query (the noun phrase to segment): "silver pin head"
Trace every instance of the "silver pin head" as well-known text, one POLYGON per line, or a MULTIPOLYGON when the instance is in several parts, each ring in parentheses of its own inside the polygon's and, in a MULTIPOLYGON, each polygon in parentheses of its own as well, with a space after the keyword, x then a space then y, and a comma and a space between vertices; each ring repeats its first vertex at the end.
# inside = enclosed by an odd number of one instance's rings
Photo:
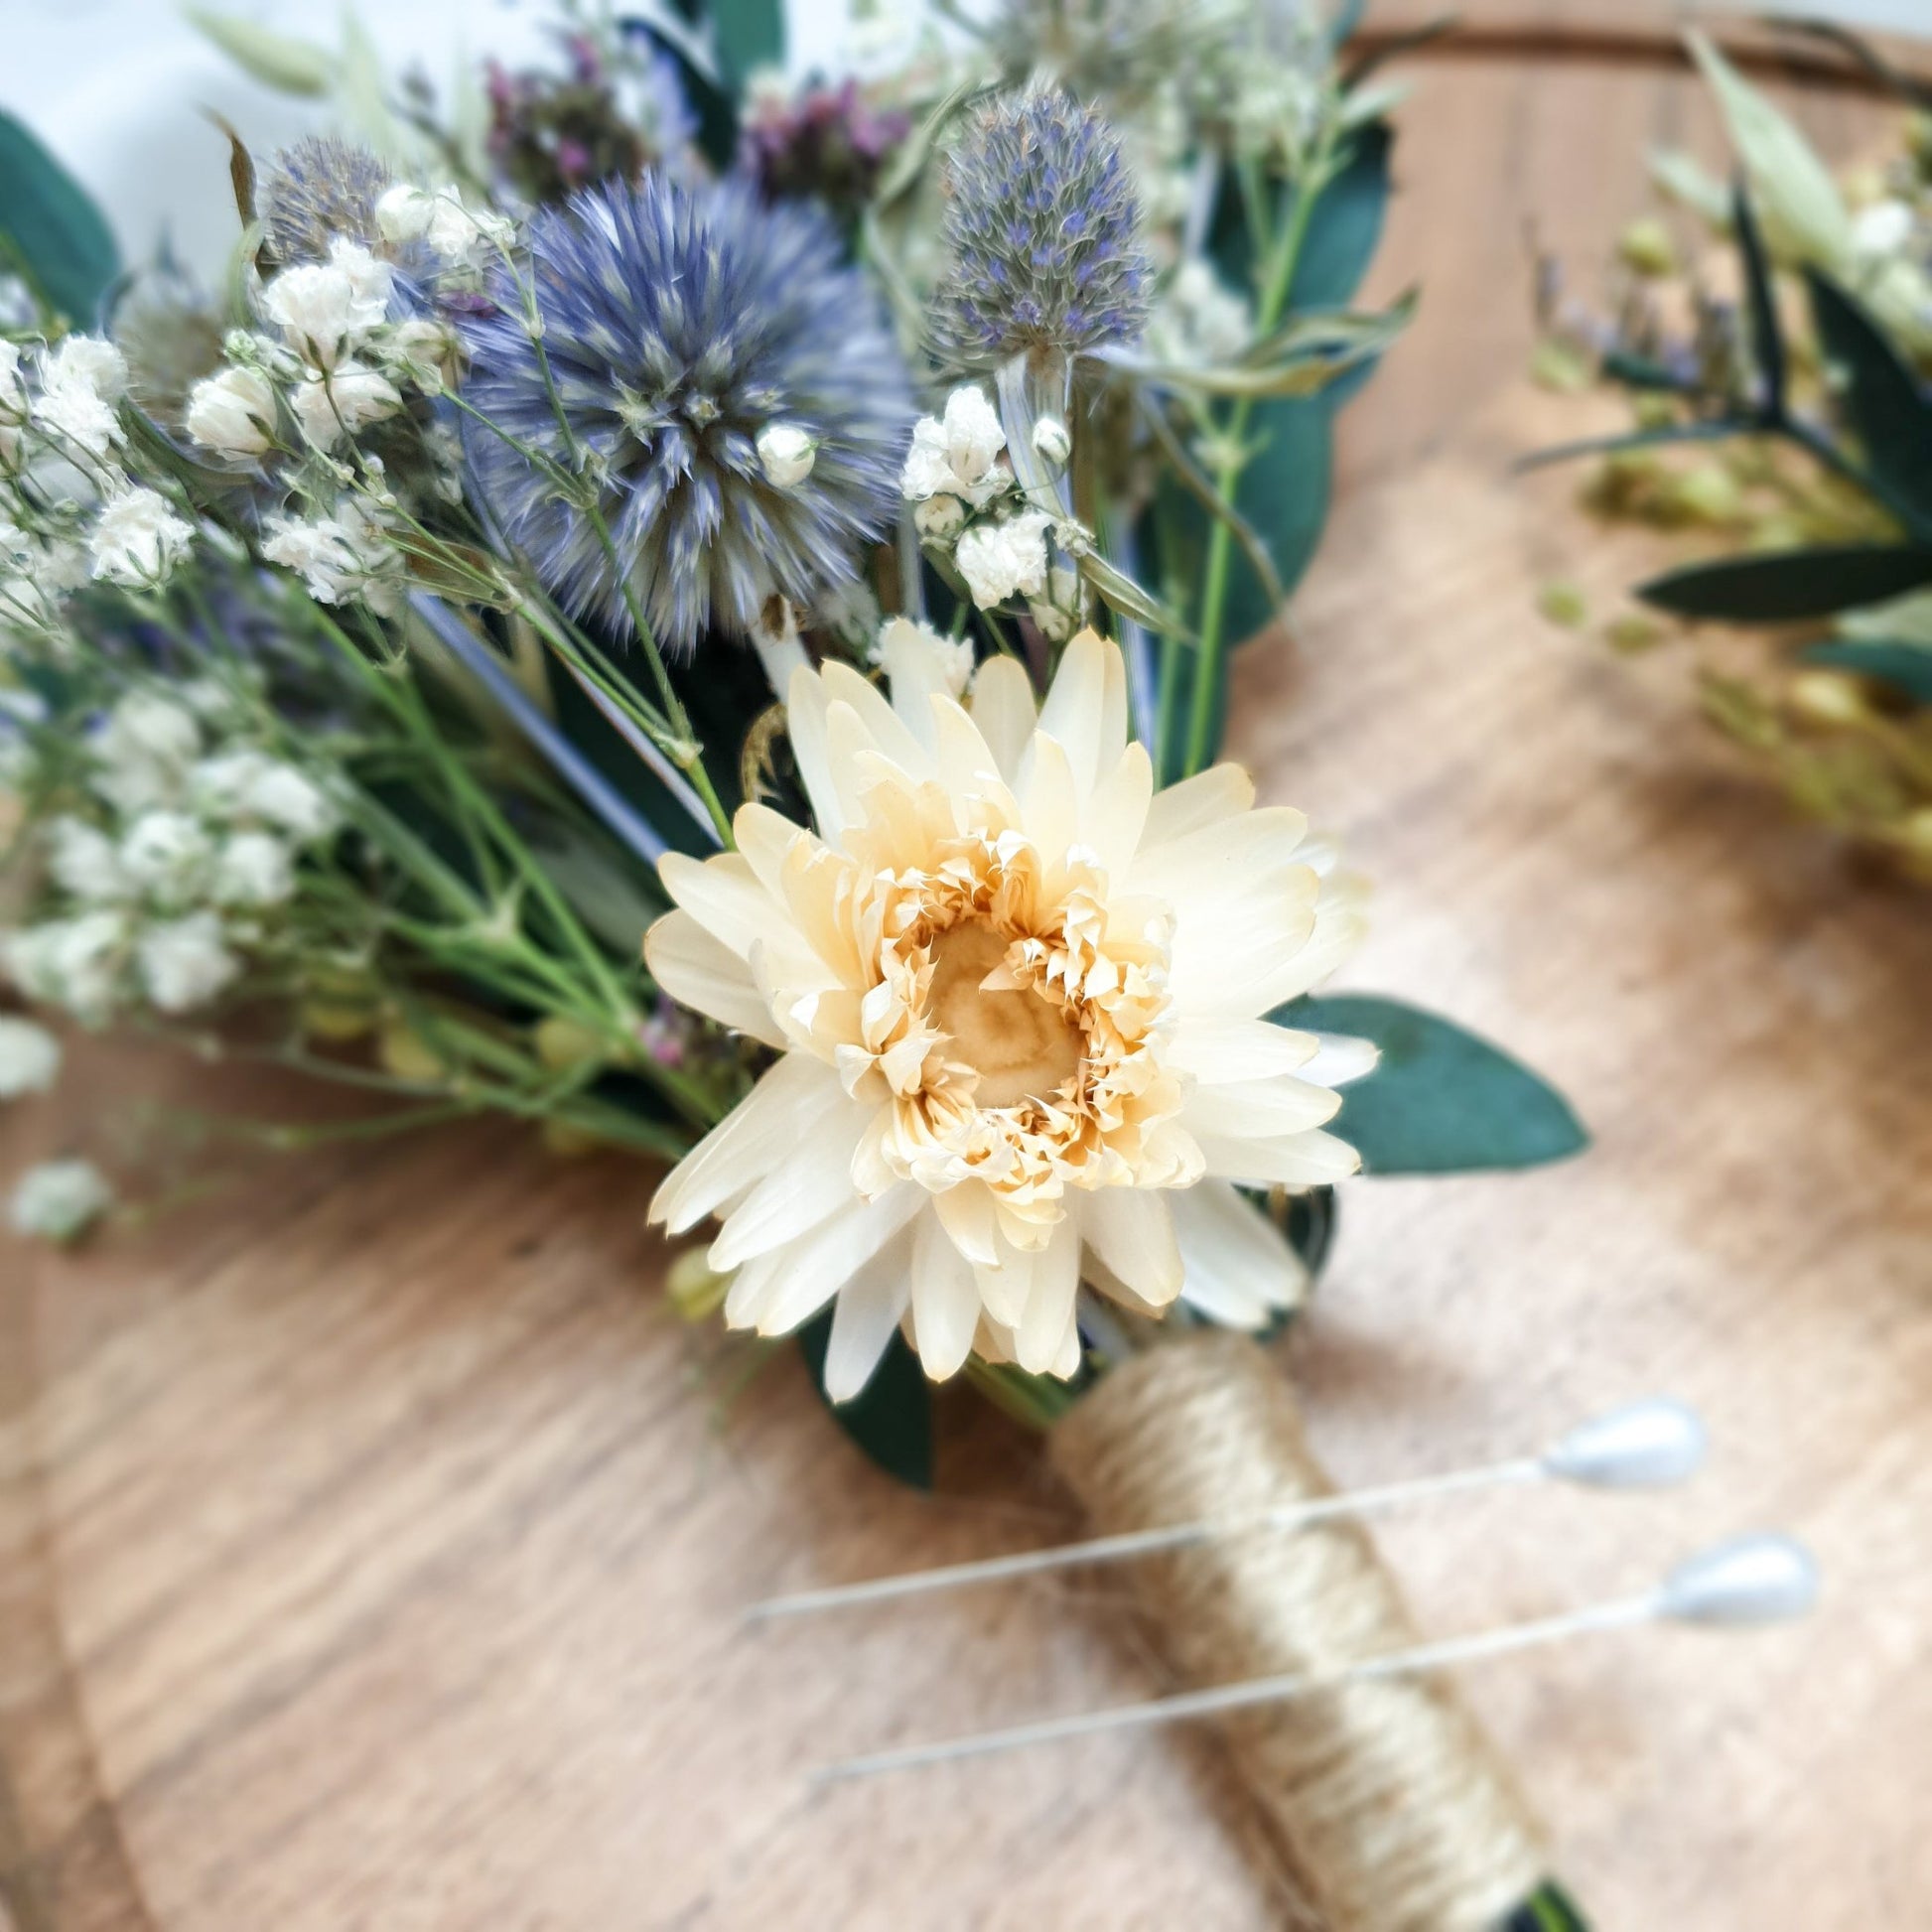
POLYGON ((1540 1458, 1543 1471, 1557 1479, 1599 1488, 1617 1489, 1665 1487, 1687 1479, 1704 1463, 1708 1437, 1697 1411, 1671 1398, 1652 1398, 1629 1404, 1574 1428, 1540 1458))
POLYGON ((1811 1611, 1820 1591, 1820 1574, 1815 1560, 1805 1545, 1783 1534, 1761 1533, 1730 1540, 1682 1563, 1666 1579, 1655 1601, 1656 1614, 1669 1619, 1717 1627, 1744 1627, 1794 1620, 1811 1611))

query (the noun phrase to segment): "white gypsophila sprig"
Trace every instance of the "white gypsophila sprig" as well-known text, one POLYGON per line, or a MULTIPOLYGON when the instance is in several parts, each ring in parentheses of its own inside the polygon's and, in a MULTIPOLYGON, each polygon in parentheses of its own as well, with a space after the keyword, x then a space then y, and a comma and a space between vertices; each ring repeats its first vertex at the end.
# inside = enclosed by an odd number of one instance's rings
POLYGON ((1026 509, 1012 515, 978 522, 960 534, 953 556, 977 607, 992 609, 1017 596, 1036 598, 1048 587, 1046 537, 1053 520, 1044 511, 1026 509))
POLYGON ((242 962, 228 946, 220 915, 212 910, 206 909, 149 924, 136 941, 135 958, 143 989, 157 1010, 176 1016, 207 1005, 232 984, 242 971, 242 962))
POLYGON ((262 291, 262 312, 279 328, 288 346, 318 373, 334 369, 386 323, 393 286, 393 271, 357 242, 339 238, 325 262, 299 265, 281 272, 262 291))
POLYGON ((514 237, 514 224, 495 212, 469 207, 456 188, 448 186, 430 191, 400 183, 388 189, 375 203, 375 223, 384 240, 399 247, 420 242, 447 267, 474 268, 490 255, 503 251, 514 237))
POLYGON ((291 407, 305 440, 327 452, 371 424, 392 414, 401 406, 402 396, 384 373, 350 357, 305 378, 291 393, 291 407))
POLYGON ((124 437, 117 406, 127 386, 127 365, 119 349, 102 339, 72 335, 41 357, 38 392, 33 395, 28 410, 33 423, 70 453, 102 460, 124 437))
POLYGON ((83 904, 114 904, 127 899, 134 888, 123 868, 117 843, 95 825, 74 816, 63 815, 47 822, 43 832, 49 875, 60 889, 83 904))
POLYGON ((402 559, 373 513, 356 497, 343 496, 332 515, 312 518, 281 517, 271 520, 262 549, 263 558, 298 573, 312 597, 331 606, 362 601, 380 615, 394 615, 400 610, 405 587, 402 559))
POLYGON ((58 1076, 63 1058, 60 1042, 51 1032, 33 1021, 9 1015, 0 1015, 0 1101, 51 1090, 58 1076))
POLYGON ((202 809, 230 823, 269 825, 304 843, 316 843, 333 835, 342 822, 341 810, 326 788, 298 767, 251 747, 215 755, 198 764, 193 774, 192 792, 202 809))
POLYGON ((15 1232, 23 1236, 67 1244, 79 1238, 112 1205, 113 1191, 98 1170, 85 1160, 69 1159, 39 1164, 23 1173, 9 1199, 9 1221, 15 1232))
POLYGON ((53 913, 6 935, 0 965, 26 995, 96 1026, 128 1006, 175 1016, 207 1006, 235 985, 261 950, 282 944, 268 912, 295 897, 298 857, 334 837, 343 815, 330 781, 237 737, 251 729, 255 716, 232 690, 201 679, 164 693, 147 687, 124 692, 84 745, 82 800, 40 827, 53 913))
POLYGON ((126 830, 115 856, 119 873, 135 891, 154 903, 170 907, 192 904, 208 886, 214 857, 214 842, 199 817, 177 810, 158 808, 141 813, 126 830))
POLYGON ((201 447, 231 460, 253 460, 275 448, 276 395, 274 386, 260 368, 230 366, 203 379, 192 391, 185 420, 188 433, 201 447))
POLYGON ((412 317, 387 332, 376 347, 383 365, 396 380, 433 397, 455 386, 462 361, 461 342, 449 325, 431 316, 412 317))
POLYGON ((0 337, 0 472, 10 471, 18 461, 21 441, 20 431, 28 419, 28 398, 21 372, 22 357, 18 345, 0 337))
POLYGON ((139 688, 120 697, 93 738, 95 787, 105 800, 126 813, 173 802, 182 795, 190 768, 203 752, 203 730, 192 712, 169 696, 139 688))
POLYGON ((765 479, 776 488, 790 489, 805 482, 813 471, 817 446, 815 439, 794 423, 778 422, 765 425, 756 440, 756 448, 765 479))
POLYGON ((215 859, 212 886, 214 900, 224 907, 262 908, 285 902, 294 894, 296 879, 292 850, 286 841, 264 830, 245 830, 235 833, 224 843, 215 859))
POLYGON ((1007 440, 996 409, 977 385, 964 384, 951 391, 942 418, 922 417, 915 424, 910 448, 901 475, 901 493, 916 505, 947 497, 979 509, 1013 485, 1012 470, 1002 457, 1007 440))
POLYGON ((93 578, 129 588, 154 589, 164 582, 192 544, 195 530, 156 489, 139 486, 116 491, 102 503, 89 538, 93 578))
POLYGON ((120 982, 133 932, 130 914, 118 907, 103 907, 70 917, 46 920, 6 934, 0 960, 13 982, 32 1000, 64 1009, 88 1025, 99 1025, 111 1016, 119 996, 120 982))

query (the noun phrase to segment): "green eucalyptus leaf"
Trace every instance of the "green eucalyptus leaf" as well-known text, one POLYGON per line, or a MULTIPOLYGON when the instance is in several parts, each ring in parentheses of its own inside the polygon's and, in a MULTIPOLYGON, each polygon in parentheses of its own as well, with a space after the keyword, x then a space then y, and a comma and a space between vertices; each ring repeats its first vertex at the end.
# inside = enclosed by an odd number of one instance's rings
POLYGON ((1733 223, 1744 274, 1751 348, 1757 362, 1764 394, 1758 399, 1759 410, 1767 422, 1778 422, 1784 417, 1788 361, 1768 259, 1749 199, 1740 183, 1733 198, 1733 223))
POLYGON ((1895 687, 1921 704, 1932 705, 1932 646, 1906 641, 1862 640, 1813 644, 1802 652, 1803 661, 1868 677, 1895 687))
POLYGON ((0 109, 0 271, 17 267, 28 279, 32 290, 80 328, 93 325, 108 289, 121 272, 118 251, 108 224, 88 195, 22 122, 0 109))
POLYGON ((1758 430, 1755 424, 1725 419, 1701 419, 1693 422, 1664 424, 1653 428, 1580 440, 1539 451, 1519 460, 1516 467, 1525 471, 1586 457, 1600 457, 1670 445, 1724 440, 1758 430))
POLYGON ((1619 347, 1614 347, 1603 355, 1600 365, 1603 376, 1628 388, 1649 391, 1676 391, 1686 387, 1683 377, 1656 359, 1619 347))
POLYGON ((1290 291, 1288 307, 1291 314, 1312 309, 1344 307, 1353 299, 1369 267, 1382 234, 1392 184, 1390 167, 1395 135, 1387 122, 1373 122, 1352 134, 1338 164, 1315 204, 1290 291))
POLYGON ((1819 547, 1729 557, 1677 569, 1638 587, 1637 597, 1681 617, 1743 623, 1777 622, 1824 617, 1897 596, 1932 583, 1932 550, 1908 545, 1857 544, 1819 547))
POLYGON ((1793 123, 1735 69, 1702 33, 1692 30, 1687 40, 1717 98, 1735 149, 1748 174, 1774 249, 1782 257, 1833 268, 1847 256, 1851 245, 1851 223, 1834 178, 1793 123))
POLYGON ((1381 1050, 1375 1071, 1346 1088, 1335 1131, 1359 1151, 1367 1173, 1433 1173, 1529 1168, 1568 1158, 1587 1146, 1587 1136, 1567 1102, 1546 1082, 1503 1050, 1442 1018, 1395 1000, 1365 995, 1323 995, 1296 1001, 1270 1017, 1284 1026, 1368 1038, 1381 1050))
POLYGON ((339 63, 327 49, 306 40, 279 34, 243 18, 203 7, 191 6, 184 8, 186 20, 251 77, 280 92, 301 98, 325 95, 335 82, 339 63))
POLYGON ((1553 1881, 1547 1881, 1503 1922, 1499 1932, 1589 1932, 1587 1923, 1563 1889, 1553 1881))
POLYGON ((721 77, 730 93, 742 97, 745 80, 757 69, 782 67, 785 56, 783 0, 709 0, 708 11, 714 26, 714 42, 721 77))
POLYGON ((1873 476, 1920 515, 1932 520, 1932 404, 1910 367, 1861 301, 1815 268, 1806 277, 1819 335, 1827 356, 1843 375, 1846 413, 1873 476))
POLYGON ((1325 1266, 1333 1244, 1338 1216, 1338 1201, 1335 1187, 1324 1185, 1290 1194, 1286 1199, 1283 1221, 1284 1232, 1290 1244, 1307 1269, 1311 1282, 1319 1277, 1325 1266))
POLYGON ((934 1478, 930 1387, 914 1353, 897 1332, 867 1387, 849 1402, 833 1404, 823 1394, 823 1373, 833 1317, 829 1309, 799 1329, 799 1344, 814 1385, 832 1416, 860 1449, 885 1472, 915 1488, 930 1489, 934 1478))

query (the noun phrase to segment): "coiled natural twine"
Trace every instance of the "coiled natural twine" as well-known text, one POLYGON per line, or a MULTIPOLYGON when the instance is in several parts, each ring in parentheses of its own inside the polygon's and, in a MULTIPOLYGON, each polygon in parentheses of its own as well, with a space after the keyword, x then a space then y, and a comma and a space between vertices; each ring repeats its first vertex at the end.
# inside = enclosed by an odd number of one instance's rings
MULTIPOLYGON (((1243 1773, 1333 1932, 1489 1932, 1538 1888, 1547 1867, 1534 1826, 1487 1740, 1444 1681, 1405 1676, 1337 1686, 1222 1720, 1243 1773)), ((1050 1456, 1100 1535, 1263 1509, 1331 1493, 1331 1484, 1308 1449, 1290 1385, 1253 1341, 1220 1333, 1165 1342, 1113 1371, 1051 1432, 1050 1456)), ((1359 1525, 1335 1520, 1294 1531, 1234 1535, 1135 1566, 1137 1587, 1169 1659, 1191 1686, 1285 1674, 1323 1675, 1419 1641, 1398 1588, 1359 1525)))

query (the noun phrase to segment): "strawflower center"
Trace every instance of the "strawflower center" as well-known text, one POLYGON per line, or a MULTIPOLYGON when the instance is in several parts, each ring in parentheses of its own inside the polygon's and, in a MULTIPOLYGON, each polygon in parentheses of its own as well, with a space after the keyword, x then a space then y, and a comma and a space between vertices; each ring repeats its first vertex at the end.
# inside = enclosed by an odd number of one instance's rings
POLYGON ((1011 942, 984 920, 967 920, 942 931, 933 942, 927 1020, 950 1040, 950 1056, 971 1067, 977 1076, 974 1098, 981 1108, 1018 1107, 1030 1101, 1077 1100, 1085 1037, 1066 1008, 1029 986, 986 986, 988 976, 1001 977, 1011 942))

